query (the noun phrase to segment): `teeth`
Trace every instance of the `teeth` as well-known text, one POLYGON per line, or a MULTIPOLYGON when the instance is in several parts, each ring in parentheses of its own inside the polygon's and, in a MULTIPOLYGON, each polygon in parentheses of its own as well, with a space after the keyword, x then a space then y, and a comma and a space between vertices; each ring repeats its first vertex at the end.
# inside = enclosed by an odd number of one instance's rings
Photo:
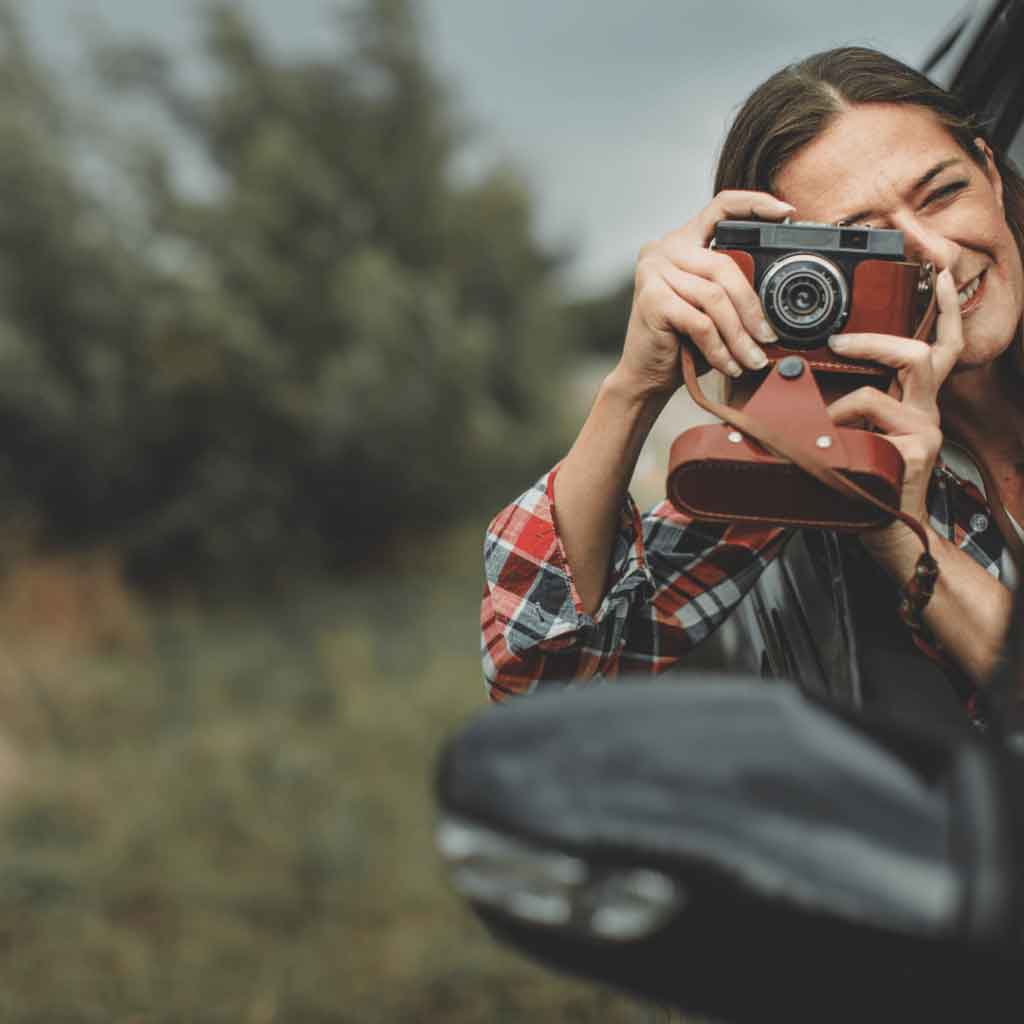
POLYGON ((981 274, 966 285, 963 289, 958 292, 958 296, 960 305, 964 305, 976 292, 980 285, 981 274))

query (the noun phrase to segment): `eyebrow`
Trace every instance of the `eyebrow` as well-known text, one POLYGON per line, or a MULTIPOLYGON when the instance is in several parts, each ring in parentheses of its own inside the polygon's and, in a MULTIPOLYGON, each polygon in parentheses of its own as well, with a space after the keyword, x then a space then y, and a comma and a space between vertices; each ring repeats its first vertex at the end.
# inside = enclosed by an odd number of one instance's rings
MULTIPOLYGON (((949 167, 962 162, 962 157, 951 157, 940 161, 923 174, 909 189, 909 194, 913 194, 921 190, 936 177, 949 167)), ((863 221, 871 215, 872 210, 863 210, 842 219, 842 223, 857 223, 863 221)))

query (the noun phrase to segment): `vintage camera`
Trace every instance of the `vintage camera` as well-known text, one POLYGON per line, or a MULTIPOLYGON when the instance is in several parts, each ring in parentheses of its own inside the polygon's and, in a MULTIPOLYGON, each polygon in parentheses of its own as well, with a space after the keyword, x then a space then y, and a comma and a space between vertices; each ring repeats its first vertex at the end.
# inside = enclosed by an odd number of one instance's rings
POLYGON ((881 333, 906 337, 913 333, 927 299, 930 284, 920 265, 905 261, 902 231, 854 225, 835 225, 805 222, 768 222, 723 220, 716 227, 712 247, 733 257, 758 294, 765 314, 785 348, 805 350, 825 345, 829 336, 847 331, 881 333))
POLYGON ((867 429, 835 425, 827 405, 863 385, 886 390, 895 371, 877 362, 845 358, 827 346, 829 336, 846 332, 865 332, 928 339, 934 324, 930 267, 905 261, 902 232, 855 225, 722 220, 715 229, 714 247, 732 258, 750 281, 781 341, 763 348, 768 364, 763 371, 725 379, 725 404, 710 401, 700 388, 692 341, 683 351, 683 375, 695 401, 724 422, 700 424, 682 432, 671 447, 666 493, 676 509, 696 520, 859 532, 889 522, 898 512, 904 467, 899 451, 887 438, 867 429))

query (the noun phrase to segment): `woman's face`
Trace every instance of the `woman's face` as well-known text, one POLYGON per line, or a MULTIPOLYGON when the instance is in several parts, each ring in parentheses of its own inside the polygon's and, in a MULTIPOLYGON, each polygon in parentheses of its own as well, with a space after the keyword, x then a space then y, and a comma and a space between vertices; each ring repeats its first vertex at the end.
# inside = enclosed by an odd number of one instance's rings
POLYGON ((986 167, 980 167, 957 144, 931 112, 919 107, 895 104, 855 105, 837 117, 828 130, 794 156, 776 176, 774 194, 797 207, 794 219, 823 222, 852 221, 902 230, 908 259, 951 268, 960 296, 965 342, 960 368, 988 364, 1012 343, 1024 312, 1024 273, 1019 252, 1004 216, 1002 184, 986 148, 986 167))

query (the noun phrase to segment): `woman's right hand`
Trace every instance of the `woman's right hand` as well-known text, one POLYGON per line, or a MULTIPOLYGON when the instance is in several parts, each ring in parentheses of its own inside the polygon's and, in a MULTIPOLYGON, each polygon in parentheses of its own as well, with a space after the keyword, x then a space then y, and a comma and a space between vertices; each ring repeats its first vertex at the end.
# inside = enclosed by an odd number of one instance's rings
POLYGON ((757 294, 731 257, 707 248, 718 222, 725 219, 753 219, 777 221, 794 214, 794 208, 766 193, 750 191, 722 191, 688 224, 643 247, 637 264, 633 304, 617 374, 636 394, 669 394, 681 386, 680 338, 688 335, 712 367, 737 378, 744 368, 761 369, 767 361, 759 345, 778 340, 764 316, 757 294))

